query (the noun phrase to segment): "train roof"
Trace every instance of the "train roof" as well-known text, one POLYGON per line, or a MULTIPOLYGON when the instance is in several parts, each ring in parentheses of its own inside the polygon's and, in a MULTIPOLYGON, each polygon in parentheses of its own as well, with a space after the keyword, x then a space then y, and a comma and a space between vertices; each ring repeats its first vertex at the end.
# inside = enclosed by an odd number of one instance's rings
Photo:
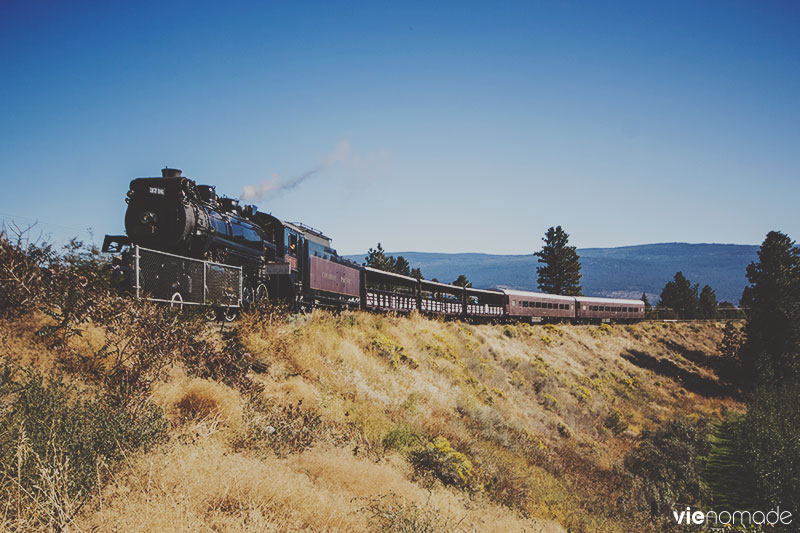
POLYGON ((625 299, 608 298, 598 297, 576 297, 576 300, 583 303, 613 304, 614 303, 630 305, 644 305, 643 300, 625 299))
POLYGON ((480 293, 496 295, 502 295, 504 291, 497 289, 482 289, 470 287, 467 287, 466 290, 471 293, 480 293))
POLYGON ((554 295, 545 293, 541 293, 537 292, 508 289, 500 289, 504 294, 511 296, 525 297, 532 298, 544 298, 556 300, 569 301, 574 301, 575 297, 570 296, 554 295))

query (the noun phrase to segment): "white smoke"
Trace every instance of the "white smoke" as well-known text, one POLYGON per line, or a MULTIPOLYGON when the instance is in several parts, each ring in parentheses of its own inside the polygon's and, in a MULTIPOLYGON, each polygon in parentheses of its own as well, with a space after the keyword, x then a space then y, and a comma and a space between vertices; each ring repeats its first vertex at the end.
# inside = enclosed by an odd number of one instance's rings
POLYGON ((285 179, 279 174, 273 173, 271 177, 256 184, 244 186, 240 199, 244 201, 260 201, 273 195, 293 189, 311 177, 329 168, 338 163, 342 163, 352 159, 350 142, 347 140, 340 140, 336 145, 333 150, 322 158, 319 163, 310 170, 297 176, 285 179))

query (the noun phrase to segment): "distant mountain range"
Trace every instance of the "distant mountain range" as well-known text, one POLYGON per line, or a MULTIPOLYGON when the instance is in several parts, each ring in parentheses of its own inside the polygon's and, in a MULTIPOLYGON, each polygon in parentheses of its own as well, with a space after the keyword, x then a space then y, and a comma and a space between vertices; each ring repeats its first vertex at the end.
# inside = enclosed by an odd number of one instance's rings
MULTIPOLYGON (((737 303, 747 282, 745 274, 747 265, 757 259, 758 245, 663 243, 612 248, 587 248, 578 250, 582 266, 584 295, 639 298, 645 292, 651 302, 657 301, 663 286, 680 270, 692 283, 709 284, 716 292, 718 300, 737 303)), ((387 252, 394 256, 403 255, 412 267, 419 267, 426 279, 436 278, 443 282, 452 282, 461 273, 465 274, 475 287, 484 288, 500 287, 527 290, 537 290, 536 274, 537 258, 532 255, 496 255, 476 253, 457 253, 387 252)), ((364 262, 364 254, 346 256, 360 264, 364 262)))

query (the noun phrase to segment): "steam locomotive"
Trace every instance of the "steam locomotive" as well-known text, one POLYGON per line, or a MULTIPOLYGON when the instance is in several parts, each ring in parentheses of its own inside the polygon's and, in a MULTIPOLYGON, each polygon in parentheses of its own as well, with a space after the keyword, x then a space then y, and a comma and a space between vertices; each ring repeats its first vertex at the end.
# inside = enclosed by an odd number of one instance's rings
POLYGON ((401 312, 418 311, 422 313, 472 319, 542 321, 547 320, 598 321, 632 321, 644 318, 644 302, 637 300, 569 297, 524 291, 468 288, 405 276, 358 265, 339 256, 331 246, 331 240, 321 232, 303 224, 283 221, 250 205, 241 205, 237 199, 218 196, 214 186, 197 184, 178 169, 164 168, 161 177, 138 178, 131 181, 126 200, 125 236, 105 236, 103 251, 116 254, 112 262, 123 285, 135 289, 136 295, 164 301, 195 303, 207 305, 212 302, 230 308, 248 304, 260 299, 282 300, 299 310, 315 307, 401 312))
MULTIPOLYGON (((303 224, 286 222, 259 210, 253 205, 241 205, 237 199, 218 196, 214 186, 197 184, 178 169, 163 168, 161 177, 145 177, 131 180, 126 200, 125 236, 105 236, 103 251, 119 254, 115 262, 120 278, 129 281, 135 265, 131 264, 130 250, 122 250, 132 245, 177 256, 239 267, 242 273, 241 299, 243 304, 266 298, 285 300, 298 309, 321 305, 342 308, 358 308, 359 266, 340 257, 331 246, 331 240, 319 231, 303 224)), ((185 300, 187 287, 199 284, 183 276, 183 281, 173 281, 171 286, 185 300)))

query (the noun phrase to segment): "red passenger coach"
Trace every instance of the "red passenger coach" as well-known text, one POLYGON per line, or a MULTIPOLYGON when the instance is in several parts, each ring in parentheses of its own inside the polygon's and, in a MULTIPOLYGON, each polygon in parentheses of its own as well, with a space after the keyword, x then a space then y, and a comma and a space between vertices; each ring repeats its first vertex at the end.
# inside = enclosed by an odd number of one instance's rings
POLYGON ((576 297, 578 307, 576 317, 580 320, 590 321, 594 320, 607 321, 631 321, 644 319, 645 313, 644 301, 639 300, 617 299, 589 297, 576 297))
POLYGON ((343 264, 314 256, 310 256, 310 281, 309 285, 311 289, 321 291, 358 298, 360 296, 359 291, 359 269, 343 264))
POLYGON ((571 297, 524 291, 505 289, 501 291, 506 295, 506 309, 509 317, 528 318, 533 322, 538 322, 548 319, 569 319, 575 317, 575 298, 571 297))

